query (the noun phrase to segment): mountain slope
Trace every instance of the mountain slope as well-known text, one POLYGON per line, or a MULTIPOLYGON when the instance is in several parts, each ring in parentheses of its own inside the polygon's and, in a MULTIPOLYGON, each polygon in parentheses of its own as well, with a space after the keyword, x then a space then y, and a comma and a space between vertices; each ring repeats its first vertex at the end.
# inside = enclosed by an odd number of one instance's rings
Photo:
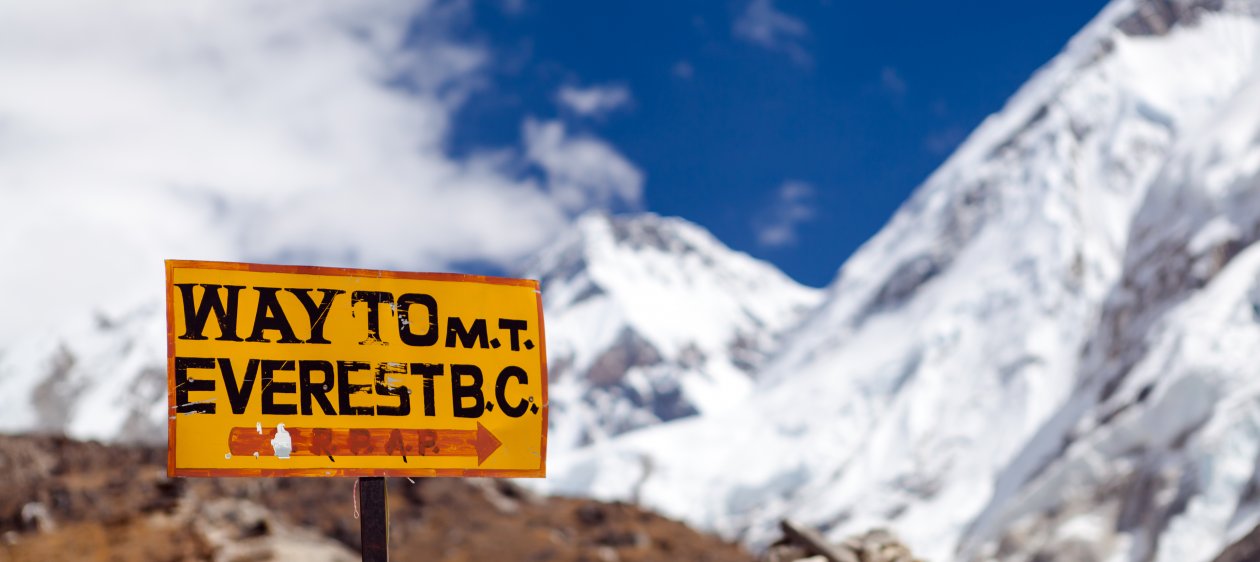
MULTIPOLYGON (((595 214, 578 219, 576 228, 537 255, 526 275, 542 281, 548 334, 552 427, 549 443, 554 452, 662 421, 716 410, 740 400, 751 386, 752 374, 783 331, 819 302, 822 293, 796 284, 772 266, 726 248, 704 230, 683 220, 648 215, 617 217, 595 214)), ((165 442, 166 390, 165 316, 161 302, 154 302, 115 319, 100 313, 68 320, 59 332, 32 334, 0 356, 0 395, 9 397, 0 413, 0 431, 37 431, 116 441, 165 442)))
MULTIPOLYGON (((1049 480, 1041 490, 1044 501, 1029 507, 1020 490, 1032 475, 1062 451, 1067 428, 1114 405, 1097 403, 1124 381, 1127 398, 1143 392, 1128 371, 1157 349, 1140 345, 1150 327, 1206 284, 1251 238, 1258 210, 1252 203, 1255 135, 1254 91, 1260 33, 1254 4, 1243 2, 1113 2, 997 114, 987 120, 917 192, 885 229, 845 264, 819 312, 786 340, 786 349, 768 365, 749 401, 731 411, 639 432, 558 463, 553 490, 607 497, 635 497, 669 513, 757 544, 768 539, 777 518, 786 514, 823 528, 834 538, 875 525, 890 525, 916 550, 933 559, 950 559, 961 544, 991 544, 1007 527, 1012 510, 1035 517, 1061 496, 1065 480, 1049 480)), ((1218 526, 1188 559, 1165 554, 1163 560, 1200 559, 1226 540, 1218 526)), ((1081 454, 1104 466, 1110 459, 1082 443, 1081 454)), ((1216 403, 1208 393, 1195 403, 1211 412, 1216 403)), ((1144 559, 1139 551, 1119 551, 1120 559, 1144 559)), ((967 548, 962 558, 999 551, 967 548)))
POLYGON ((165 310, 161 302, 154 302, 118 317, 111 317, 100 311, 91 311, 77 318, 67 318, 58 331, 29 334, 0 353, 0 395, 5 397, 5 407, 0 409, 0 431, 64 434, 86 439, 97 439, 157 444, 166 442, 167 391, 165 310))
POLYGON ((1201 560, 1249 531, 1260 519, 1255 493, 1260 444, 1256 418, 1257 394, 1251 350, 1257 349, 1260 291, 1255 286, 1260 267, 1255 243, 1260 237, 1260 112, 1254 102, 1260 94, 1260 25, 1250 18, 1231 23, 1223 17, 1215 24, 1221 53, 1231 46, 1249 56, 1242 67, 1244 80, 1209 118, 1186 124, 1184 135, 1136 216, 1121 281, 1111 290, 1081 372, 1081 403, 1066 406, 1044 432, 1063 444, 1054 459, 1033 448, 1024 452, 1019 466, 1036 466, 1036 471, 1010 471, 1005 478, 1023 483, 1018 494, 992 504, 978 523, 970 547, 997 540, 995 522, 1023 518, 1020 541, 1052 545, 1047 539, 1085 508, 1113 519, 1115 529, 1097 549, 1104 554, 1128 550, 1134 559, 1201 560), (1066 481, 1074 482, 1071 494, 1045 494, 1066 481), (1055 517, 1029 514, 1034 511, 1055 512, 1055 517))
POLYGON ((527 276, 541 281, 547 318, 552 430, 548 440, 553 452, 590 443, 633 429, 702 412, 713 413, 743 399, 752 385, 752 376, 780 335, 820 301, 821 292, 798 285, 770 265, 727 248, 702 229, 678 218, 664 218, 649 214, 616 218, 594 213, 579 220, 574 231, 544 251, 527 269, 527 276))

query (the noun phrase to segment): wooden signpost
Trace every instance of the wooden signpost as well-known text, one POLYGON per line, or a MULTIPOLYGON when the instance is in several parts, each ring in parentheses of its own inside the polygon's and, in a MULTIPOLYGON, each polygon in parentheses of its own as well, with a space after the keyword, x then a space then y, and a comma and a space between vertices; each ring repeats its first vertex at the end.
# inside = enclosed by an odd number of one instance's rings
POLYGON ((243 476, 360 477, 364 560, 386 560, 385 476, 544 477, 546 471, 547 381, 541 296, 536 281, 461 275, 167 260, 166 268, 169 410, 168 474, 172 476, 243 476))

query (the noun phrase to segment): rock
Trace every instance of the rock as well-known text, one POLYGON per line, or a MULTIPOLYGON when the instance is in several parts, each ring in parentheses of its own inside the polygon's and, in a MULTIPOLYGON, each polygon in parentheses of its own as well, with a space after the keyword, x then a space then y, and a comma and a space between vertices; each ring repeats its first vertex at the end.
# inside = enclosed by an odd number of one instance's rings
POLYGON ((21 512, 21 520, 24 527, 42 532, 49 532, 55 529, 55 525, 50 514, 48 509, 41 502, 29 502, 22 507, 21 512))
POLYGON ((849 537, 838 544, 828 544, 818 532, 808 527, 785 520, 781 524, 781 528, 784 532, 784 538, 772 545, 761 559, 765 562, 782 562, 804 560, 823 562, 917 562, 909 548, 899 541, 895 535, 885 529, 874 529, 864 534, 849 537))

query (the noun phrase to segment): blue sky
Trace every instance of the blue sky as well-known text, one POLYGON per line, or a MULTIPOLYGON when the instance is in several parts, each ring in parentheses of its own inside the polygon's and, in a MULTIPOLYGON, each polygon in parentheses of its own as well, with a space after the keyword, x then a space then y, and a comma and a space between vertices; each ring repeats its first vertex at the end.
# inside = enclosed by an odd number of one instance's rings
POLYGON ((455 114, 448 144, 454 155, 522 143, 522 119, 561 121, 570 131, 604 139, 643 173, 645 179, 640 209, 680 216, 705 226, 728 245, 770 261, 801 282, 819 287, 831 281, 843 260, 877 231, 908 195, 985 116, 1000 109, 1007 98, 1103 7, 1097 1, 1019 2, 989 0, 942 3, 848 2, 842 0, 614 2, 520 0, 478 3, 461 15, 460 32, 492 53, 489 71, 455 114))

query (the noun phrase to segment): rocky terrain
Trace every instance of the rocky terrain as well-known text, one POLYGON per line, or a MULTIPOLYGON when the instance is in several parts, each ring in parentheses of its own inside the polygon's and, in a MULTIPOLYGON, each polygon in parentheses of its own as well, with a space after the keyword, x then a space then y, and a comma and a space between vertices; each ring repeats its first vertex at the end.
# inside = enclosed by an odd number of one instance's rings
POLYGON ((813 562, 925 562, 913 554, 910 549, 893 534, 885 529, 875 529, 862 534, 849 537, 839 544, 830 544, 816 531, 785 519, 779 526, 785 535, 763 554, 764 562, 788 562, 792 561, 813 562))
MULTIPOLYGON (((353 479, 167 479, 164 448, 108 445, 56 437, 0 436, 0 562, 67 560, 155 561, 196 560, 238 561, 271 560, 332 561, 359 560, 359 523, 354 519, 353 479)), ((750 561, 754 558, 740 547, 692 530, 682 524, 626 504, 534 496, 508 481, 472 479, 389 479, 390 547, 394 559, 437 561, 648 561, 653 560, 750 561)))

